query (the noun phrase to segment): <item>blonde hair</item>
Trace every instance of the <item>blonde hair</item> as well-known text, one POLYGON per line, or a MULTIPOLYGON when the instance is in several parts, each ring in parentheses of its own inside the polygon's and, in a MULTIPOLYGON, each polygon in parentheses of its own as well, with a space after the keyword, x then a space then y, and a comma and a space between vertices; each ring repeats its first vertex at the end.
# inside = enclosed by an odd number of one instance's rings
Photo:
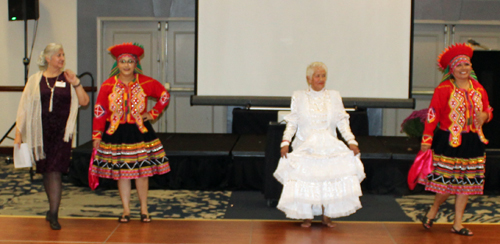
POLYGON ((38 59, 37 64, 41 67, 45 69, 47 68, 48 64, 46 60, 47 56, 49 58, 57 52, 63 48, 62 44, 54 43, 49 43, 45 48, 40 54, 40 55, 38 59))
POLYGON ((306 75, 307 79, 308 79, 312 78, 312 76, 316 70, 316 69, 321 68, 323 68, 325 71, 327 76, 328 72, 328 69, 326 65, 324 63, 320 62, 314 62, 310 64, 309 65, 306 70, 306 75))

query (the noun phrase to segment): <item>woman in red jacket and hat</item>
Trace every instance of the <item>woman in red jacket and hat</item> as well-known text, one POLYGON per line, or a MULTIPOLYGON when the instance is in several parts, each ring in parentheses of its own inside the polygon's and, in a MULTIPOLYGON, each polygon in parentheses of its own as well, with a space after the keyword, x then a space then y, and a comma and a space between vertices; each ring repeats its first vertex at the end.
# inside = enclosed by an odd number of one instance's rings
POLYGON ((94 111, 93 136, 93 146, 97 149, 92 167, 92 171, 100 177, 113 179, 118 181, 118 186, 123 206, 123 213, 119 218, 119 222, 126 223, 130 221, 130 209, 131 179, 135 179, 135 183, 141 206, 140 216, 141 222, 151 222, 147 207, 148 178, 156 174, 161 175, 170 171, 169 163, 164 151, 162 144, 155 134, 150 122, 158 117, 169 103, 170 95, 161 83, 150 77, 141 74, 140 56, 145 52, 141 45, 129 43, 124 43, 113 46, 108 49, 116 59, 116 63, 111 72, 110 77, 101 85, 94 111), (155 106, 148 112, 147 107, 148 96, 157 99, 155 106))
POLYGON ((422 183, 425 184, 425 189, 436 193, 434 203, 422 218, 423 227, 427 229, 432 227, 441 204, 451 195, 456 195, 454 222, 450 232, 470 236, 474 233, 462 225, 462 219, 469 195, 483 195, 485 160, 485 146, 488 142, 482 131, 482 125, 492 119, 492 109, 489 104, 487 92, 477 80, 470 59, 474 53, 472 47, 466 44, 456 44, 446 49, 438 58, 439 67, 445 71, 442 81, 435 90, 429 108, 421 145, 421 151, 433 150, 433 156, 432 160, 434 169, 422 183))

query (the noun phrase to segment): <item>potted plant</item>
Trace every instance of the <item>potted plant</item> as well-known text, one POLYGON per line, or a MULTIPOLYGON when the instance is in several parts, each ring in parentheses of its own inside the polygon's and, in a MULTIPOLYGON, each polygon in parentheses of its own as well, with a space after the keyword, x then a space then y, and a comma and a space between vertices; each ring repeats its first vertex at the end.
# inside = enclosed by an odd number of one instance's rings
POLYGON ((427 113, 428 109, 426 108, 424 109, 414 111, 402 122, 401 127, 401 132, 403 132, 408 135, 408 137, 412 138, 416 138, 420 139, 421 138, 423 134, 425 121, 427 117, 427 113))

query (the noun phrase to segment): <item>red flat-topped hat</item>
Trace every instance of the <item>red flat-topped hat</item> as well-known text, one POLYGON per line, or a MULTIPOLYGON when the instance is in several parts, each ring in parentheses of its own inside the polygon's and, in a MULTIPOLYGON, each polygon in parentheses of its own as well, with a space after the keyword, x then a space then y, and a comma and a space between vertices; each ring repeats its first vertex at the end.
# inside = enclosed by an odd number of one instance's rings
POLYGON ((143 46, 137 43, 124 43, 122 44, 118 44, 110 47, 108 50, 115 58, 119 57, 121 54, 125 54, 125 53, 134 55, 135 56, 139 59, 140 59, 140 57, 144 52, 143 46))
POLYGON ((438 66, 443 70, 445 70, 453 59, 457 56, 461 55, 465 55, 469 57, 470 59, 473 55, 473 47, 468 44, 464 43, 460 43, 458 44, 452 45, 447 48, 439 55, 437 60, 438 62, 438 66))
MULTIPOLYGON (((137 64, 134 70, 135 74, 136 73, 142 74, 142 68, 140 62, 140 56, 144 55, 144 50, 143 46, 137 43, 121 43, 123 44, 119 44, 109 47, 108 50, 115 58, 116 59, 118 59, 121 55, 126 54, 131 54, 134 58, 136 60, 137 64)), ((115 62, 112 67, 109 77, 115 76, 115 75, 119 74, 118 61, 120 60, 115 60, 115 62)))

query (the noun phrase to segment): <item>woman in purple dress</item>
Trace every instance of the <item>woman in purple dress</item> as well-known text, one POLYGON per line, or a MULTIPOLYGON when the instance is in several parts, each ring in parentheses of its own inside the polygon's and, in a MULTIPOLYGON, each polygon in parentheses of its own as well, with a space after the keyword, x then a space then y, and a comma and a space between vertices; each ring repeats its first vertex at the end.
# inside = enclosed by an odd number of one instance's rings
POLYGON ((68 172, 69 167, 72 139, 75 132, 76 119, 79 106, 86 106, 89 102, 89 98, 75 74, 70 70, 64 70, 65 60, 64 50, 61 44, 51 43, 42 52, 39 58, 38 63, 42 70, 33 75, 29 78, 22 95, 18 110, 16 121, 16 134, 14 144, 18 146, 23 142, 28 144, 33 153, 32 157, 36 164, 36 172, 43 174, 43 182, 49 203, 49 210, 46 214, 46 220, 50 222, 50 227, 55 230, 61 229, 58 219, 58 212, 61 198, 62 188, 61 174, 68 172))

